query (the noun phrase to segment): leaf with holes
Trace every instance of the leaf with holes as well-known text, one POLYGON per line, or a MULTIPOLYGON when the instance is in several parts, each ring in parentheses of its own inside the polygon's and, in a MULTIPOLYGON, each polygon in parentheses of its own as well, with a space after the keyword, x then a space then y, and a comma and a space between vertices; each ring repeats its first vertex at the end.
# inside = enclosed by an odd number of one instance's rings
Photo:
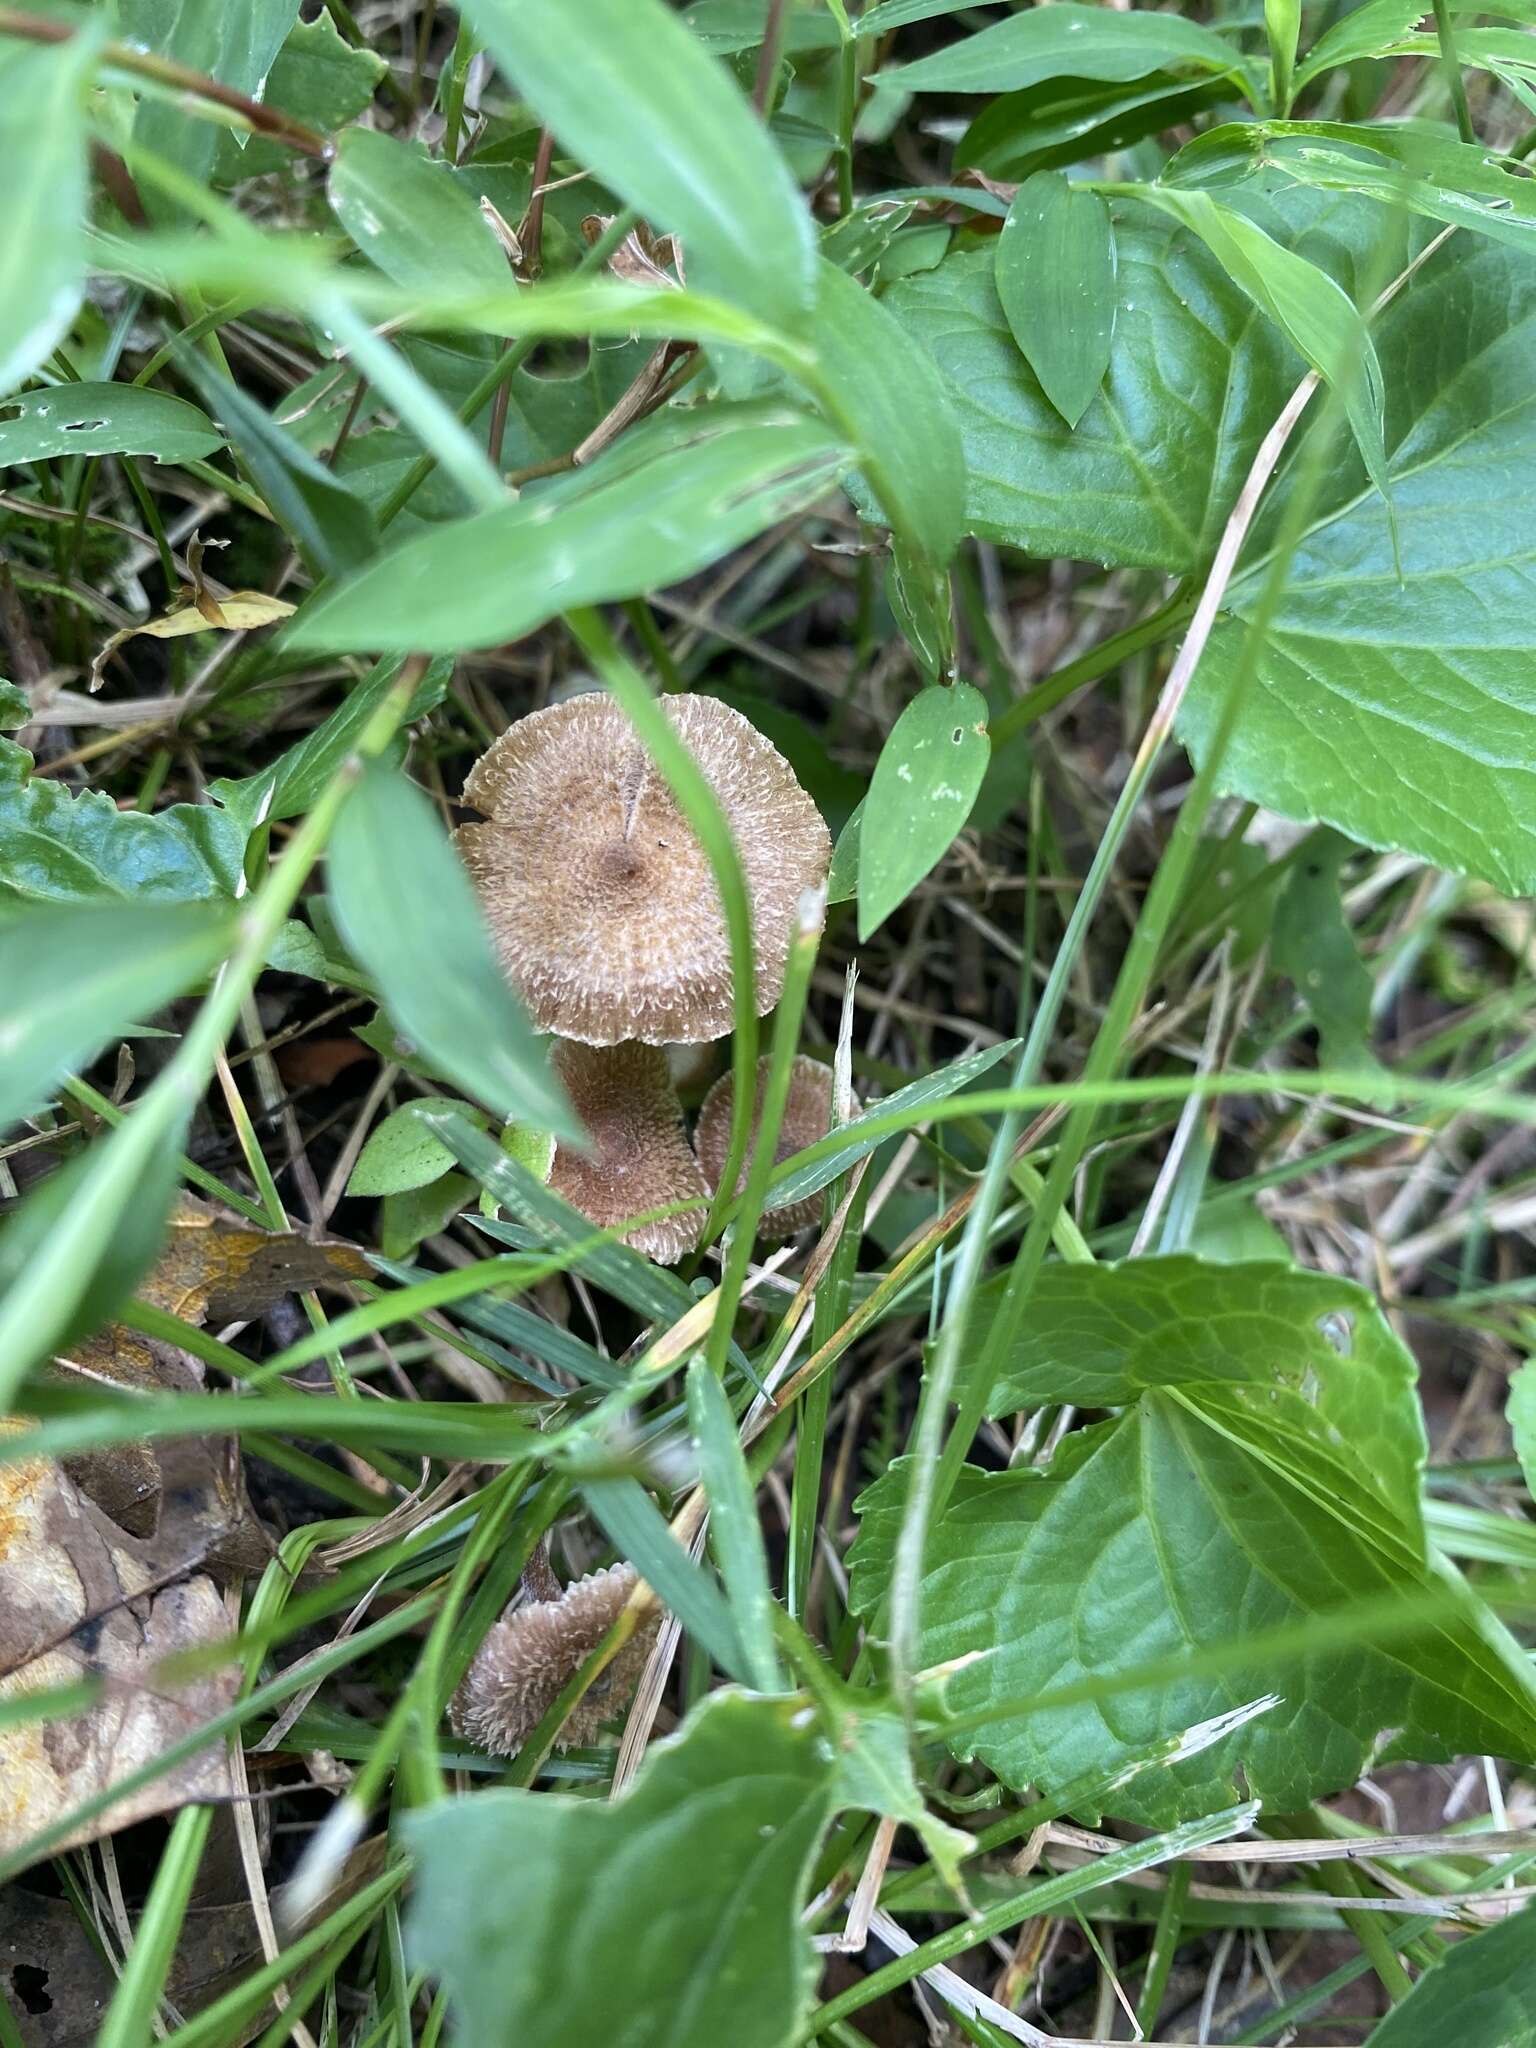
POLYGON ((858 902, 860 939, 867 938, 940 860, 966 821, 990 759, 986 700, 968 684, 926 688, 901 714, 882 748, 861 817, 859 832, 858 902))
MULTIPOLYGON (((1002 1413, 1022 1400, 1125 1404, 1119 1417, 1073 1434, 1046 1469, 965 1470, 930 1533, 922 1585, 920 1659, 927 1665, 968 1658, 949 1678, 945 1706, 966 1724, 952 1739, 959 1755, 979 1754, 1009 1785, 1051 1787, 1114 1764, 1133 1748, 1271 1692, 1282 1696, 1275 1709, 1196 1757, 1110 1792, 1103 1810, 1154 1826, 1219 1806, 1239 1782, 1280 1812, 1350 1784, 1377 1760, 1444 1760, 1462 1750, 1536 1759, 1536 1675, 1516 1643, 1426 1542, 1417 1501, 1424 1447, 1410 1361, 1363 1290, 1283 1267, 1219 1266, 1185 1258, 1046 1269, 991 1406, 1002 1413), (1273 1629, 1313 1635, 1288 1653, 1242 1661, 1234 1646, 1273 1629), (1394 1632, 1375 1641, 1362 1607, 1400 1603, 1394 1632), (1073 1685, 1088 1691, 1081 1703, 1032 1710, 1031 1699, 1073 1685), (1221 1668, 1202 1673, 1199 1658, 1221 1651, 1221 1668), (1139 1684, 1128 1675, 1150 1664, 1157 1676, 1139 1684)), ((853 1563, 853 1605, 873 1623, 886 1599, 908 1481, 900 1465, 863 1495, 853 1563)))
POLYGON ((23 393, 10 402, 15 408, 0 424, 0 467, 64 456, 121 453, 150 456, 161 462, 180 462, 206 456, 222 445, 224 436, 200 408, 169 394, 124 383, 73 383, 23 393))

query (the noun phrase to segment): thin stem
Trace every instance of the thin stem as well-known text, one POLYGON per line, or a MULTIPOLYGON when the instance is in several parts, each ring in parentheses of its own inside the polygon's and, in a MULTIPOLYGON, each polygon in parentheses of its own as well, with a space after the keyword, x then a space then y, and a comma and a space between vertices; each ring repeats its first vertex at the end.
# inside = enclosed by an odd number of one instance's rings
POLYGON ((1167 638, 1193 611, 1195 598, 1187 586, 1182 585, 1159 608, 1144 619, 1116 633, 1037 683, 990 723, 989 733, 995 751, 1080 689, 1102 678, 1136 653, 1167 638))
POLYGON ((1460 138, 1464 143, 1474 143, 1476 139, 1467 98, 1464 79, 1456 48, 1448 0, 1433 0, 1433 8, 1442 61, 1460 138))

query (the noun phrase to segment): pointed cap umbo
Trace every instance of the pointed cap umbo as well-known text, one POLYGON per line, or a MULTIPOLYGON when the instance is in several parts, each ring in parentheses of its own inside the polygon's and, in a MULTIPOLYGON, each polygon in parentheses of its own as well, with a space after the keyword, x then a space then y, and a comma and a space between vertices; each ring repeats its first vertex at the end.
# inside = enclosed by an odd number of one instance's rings
MULTIPOLYGON (((456 842, 479 892, 504 970, 521 995, 538 1029, 592 1044, 697 1042, 722 1037, 733 1024, 731 962, 722 905, 708 858, 623 711, 604 693, 591 693, 528 715, 504 732, 470 773, 463 796, 488 822, 460 827, 456 842)), ((742 860, 752 906, 759 1015, 778 1000, 801 895, 825 883, 831 850, 827 828, 787 762, 742 714, 710 697, 680 696, 662 700, 664 709, 708 780, 724 812, 742 860)))
MULTIPOLYGON (((563 1040, 553 1048, 552 1063, 589 1137, 586 1153, 560 1143, 556 1145, 548 1185, 595 1226, 606 1229, 644 1212, 686 1199, 707 1199, 709 1191, 687 1139, 681 1107, 672 1084, 666 1056, 658 1047, 632 1042, 603 1048, 563 1040)), ((674 1264, 697 1245, 703 1218, 701 1209, 642 1224, 623 1240, 663 1264, 674 1264)))
MULTIPOLYGON (((775 1151, 776 1165, 828 1134, 832 1124, 833 1069, 810 1055, 798 1055, 792 1063, 790 1085, 775 1151)), ((728 1071, 711 1089, 700 1110, 693 1143, 711 1192, 718 1188, 725 1167, 734 1101, 734 1080, 728 1071)), ((822 1206, 820 1192, 796 1202, 764 1211, 758 1226, 759 1237, 771 1241, 786 1239, 818 1222, 822 1206)), ((758 1062, 752 1134, 747 1159, 755 1142, 772 1057, 766 1055, 758 1062)), ((745 1185, 747 1167, 745 1162, 735 1192, 739 1194, 745 1185)))
MULTIPOLYGON (((634 1567, 622 1562, 572 1583, 557 1597, 512 1608, 490 1629, 449 1705, 449 1721, 456 1733, 494 1754, 511 1755, 520 1748, 565 1686, 614 1625, 638 1583, 634 1567)), ((657 1633, 660 1615, 654 1609, 617 1651, 567 1718, 556 1740, 558 1747, 589 1744, 629 1702, 657 1633)))

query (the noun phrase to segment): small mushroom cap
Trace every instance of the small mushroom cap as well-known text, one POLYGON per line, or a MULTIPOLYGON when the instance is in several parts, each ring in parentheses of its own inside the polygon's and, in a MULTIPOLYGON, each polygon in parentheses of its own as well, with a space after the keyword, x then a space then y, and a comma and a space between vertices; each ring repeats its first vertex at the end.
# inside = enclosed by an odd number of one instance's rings
MULTIPOLYGON (((456 842, 481 897, 504 970, 541 1030, 591 1044, 695 1042, 717 1038, 733 1028, 732 975, 723 909, 707 857, 623 711, 604 693, 591 693, 533 713, 505 731, 470 772, 463 795, 489 822, 460 827, 456 842)), ((683 696, 664 699, 664 709, 714 789, 740 851, 752 905, 759 1015, 778 1001, 801 894, 825 883, 831 851, 828 829, 782 756, 741 713, 709 697, 683 696)))
MULTIPOLYGON (((664 1051, 635 1042, 602 1048, 562 1041, 553 1048, 553 1065, 588 1133, 591 1149, 585 1153, 559 1143, 556 1147, 548 1185, 598 1228, 609 1228, 643 1212, 686 1199, 707 1199, 709 1191, 689 1143, 664 1051)), ((697 1245, 703 1218, 702 1211, 691 1211, 641 1225, 623 1240, 663 1264, 674 1264, 697 1245)))
MULTIPOLYGON (((512 1608, 490 1629, 449 1705, 449 1721, 456 1733, 494 1754, 512 1755, 519 1749, 565 1686, 618 1619, 638 1581, 634 1567, 624 1562, 571 1583, 557 1597, 512 1608)), ((556 1740, 559 1747, 588 1744, 629 1702, 657 1633, 660 1615, 653 1612, 626 1640, 567 1719, 556 1740)))
MULTIPOLYGON (((833 1069, 809 1055, 798 1055, 792 1065, 789 1091, 775 1151, 775 1165, 828 1134, 832 1121, 833 1069)), ((699 1112, 694 1139, 696 1153, 711 1190, 718 1188, 726 1164, 734 1099, 734 1076, 728 1072, 712 1087, 699 1112)), ((765 1211, 759 1223, 759 1237, 769 1241, 784 1240, 815 1224, 821 1216, 821 1197, 818 1193, 797 1202, 765 1211)), ((772 1057, 766 1055, 758 1062, 752 1138, 754 1144, 772 1057)), ((747 1166, 744 1162, 736 1193, 745 1186, 747 1166)))

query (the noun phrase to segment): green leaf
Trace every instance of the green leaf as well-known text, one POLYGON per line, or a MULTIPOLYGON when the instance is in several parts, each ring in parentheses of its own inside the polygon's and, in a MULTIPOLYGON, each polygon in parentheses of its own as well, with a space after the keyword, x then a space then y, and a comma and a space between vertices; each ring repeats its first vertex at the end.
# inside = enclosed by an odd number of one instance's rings
POLYGON ((908 92, 998 93, 1022 89, 1059 76, 1124 82, 1174 65, 1191 72, 1241 77, 1241 60, 1233 49, 1212 31, 1177 14, 1146 10, 1125 12, 1060 0, 1057 4, 1030 9, 995 23, 935 54, 877 74, 880 87, 908 92))
MULTIPOLYGON (((259 821, 272 822, 303 814, 312 805, 356 744, 358 737, 392 688, 401 668, 400 658, 379 663, 331 715, 258 774, 238 780, 220 779, 208 783, 208 794, 236 819, 247 837, 259 821)), ((432 662, 423 674, 401 723, 409 724, 423 717, 443 700, 451 672, 451 663, 442 659, 432 662)))
POLYGON ((1301 27, 1301 0, 1265 0, 1265 22, 1271 55, 1271 98, 1276 112, 1282 115, 1288 110, 1301 27))
POLYGON ((389 553, 350 582, 300 610, 288 631, 288 644, 327 651, 365 648, 451 652, 521 638, 561 611, 659 588, 691 575, 769 526, 810 505, 834 479, 846 451, 820 424, 783 406, 705 408, 696 414, 658 419, 655 432, 635 431, 589 468, 506 507, 425 531, 389 553))
POLYGON ((581 1131, 520 1005, 500 973, 473 890, 427 800, 399 772, 373 761, 343 809, 330 845, 329 870, 332 907, 349 949, 374 978, 393 1022, 450 1079, 501 1117, 534 1121, 564 1137, 579 1139, 581 1131))
POLYGON ((1529 249, 1536 245, 1536 180, 1525 163, 1426 129, 1317 122, 1268 122, 1211 129, 1179 153, 1163 173, 1166 182, 1193 185, 1232 182, 1255 172, 1278 173, 1318 189, 1363 194, 1390 208, 1403 208, 1529 249))
POLYGON ((978 168, 995 179, 1022 181, 1038 170, 1070 165, 1131 146, 1142 138, 1191 120, 1229 92, 1221 79, 1187 77, 1157 70, 1135 83, 1119 84, 1063 77, 985 101, 955 148, 954 168, 978 168))
POLYGON ((349 1196, 385 1196, 422 1188, 450 1171, 456 1163, 453 1155, 421 1120, 426 1111, 459 1107, 443 1098, 430 1097, 405 1104, 383 1120, 371 1133, 358 1158, 345 1190, 349 1196))
POLYGON ((813 298, 814 239, 809 214, 782 158, 732 78, 659 0, 467 0, 461 12, 502 69, 574 157, 660 229, 680 236, 690 280, 787 332, 806 326, 813 298))
MULTIPOLYGON (((1072 1434, 1049 1467, 987 1474, 967 1467, 930 1535, 922 1588, 922 1662, 969 1658, 947 1681, 957 1754, 979 1754, 1008 1784, 1050 1787, 1116 1763, 1128 1750, 1270 1693, 1282 1701, 1249 1728, 1161 1773, 1112 1791, 1105 1810, 1153 1826, 1221 1804, 1238 1777, 1272 1809, 1291 1810, 1390 1759, 1438 1761, 1469 1750, 1525 1761, 1536 1755, 1536 1677, 1526 1656, 1423 1539, 1417 1492, 1423 1441, 1410 1363, 1363 1291, 1280 1267, 1207 1266, 1182 1257, 1103 1268, 1047 1268, 996 1408, 1020 1398, 1128 1402, 1118 1418, 1072 1434), (1201 1671, 1199 1659, 1272 1629, 1299 1630, 1316 1621, 1318 1640, 1285 1656, 1201 1671), (1373 1644, 1368 1626, 1339 1633, 1359 1605, 1408 1602, 1398 1633, 1373 1644), (1031 1711, 1031 1698, 1077 1684, 1091 1689, 1084 1703, 1031 1711), (1155 1679, 1135 1684, 1129 1674, 1167 1659, 1155 1679)), ((866 1617, 877 1613, 888 1588, 908 1478, 900 1467, 865 1494, 853 1564, 853 1606, 866 1617)))
POLYGON ((385 1196, 381 1206, 380 1241, 386 1259, 407 1258, 425 1238, 441 1232, 453 1216, 466 1207, 475 1192, 473 1183, 463 1174, 448 1172, 428 1185, 385 1196))
POLYGON ((119 453, 151 456, 160 461, 175 463, 206 456, 222 445, 223 435, 198 407, 168 394, 128 384, 76 382, 18 394, 7 409, 10 416, 0 421, 0 466, 68 456, 119 453))
POLYGON ((507 284, 509 262, 467 188, 456 180, 451 167, 380 131, 352 127, 342 135, 327 184, 331 207, 359 249, 388 276, 407 290, 430 293, 435 290, 494 291, 507 284))
POLYGON ((929 1813, 914 1774, 909 1733, 905 1720, 895 1710, 872 1707, 868 1695, 855 1693, 850 1687, 843 1692, 850 1713, 839 1732, 837 1803, 889 1817, 914 1830, 946 1884, 964 1901, 961 1865, 974 1848, 974 1838, 929 1813))
POLYGON ((685 1630, 718 1668, 745 1683, 752 1673, 742 1649, 734 1615, 715 1580, 674 1535, 655 1503, 634 1478, 587 1479, 581 1490, 589 1510, 622 1555, 628 1558, 685 1630))
POLYGON ((1469 2048, 1536 2048, 1536 1906, 1528 1906, 1474 1937, 1454 1943, 1369 2035, 1369 2048, 1469 2048))
POLYGON ((1096 193, 1074 189, 1060 172, 1042 171, 1024 181, 1010 208, 996 248, 997 294, 1014 336, 1051 403, 1070 427, 1074 428, 1101 385, 1109 361, 1116 313, 1115 248, 1108 207, 1096 193))
MULTIPOLYGON (((367 108, 388 69, 386 59, 371 49, 353 47, 342 38, 329 14, 322 11, 312 22, 296 21, 270 67, 262 102, 321 134, 331 134, 367 108)), ((221 139, 214 180, 221 184, 278 170, 292 162, 294 152, 267 138, 253 134, 245 138, 243 148, 233 135, 221 139)))
POLYGON ((1427 10, 1422 0, 1367 0, 1365 4, 1354 9, 1319 38, 1297 72, 1294 83, 1297 92, 1325 70, 1369 58, 1387 49, 1420 21, 1427 10))
POLYGON ((24 909, 0 924, 0 1129, 43 1102, 55 1081, 88 1063, 102 1047, 205 976, 222 958, 233 930, 233 911, 210 905, 160 905, 136 902, 64 907, 56 904, 24 909))
POLYGON ((1337 1068, 1376 1064, 1369 1047, 1374 980, 1359 953, 1342 904, 1340 871, 1356 849, 1349 840, 1324 828, 1312 835, 1292 866, 1276 903, 1270 944, 1273 965, 1292 980, 1317 1025, 1324 1065, 1337 1068))
MULTIPOLYGON (((260 98, 267 75, 298 15, 298 0, 221 0, 214 6, 203 0, 121 0, 119 16, 124 39, 207 75, 249 97, 260 98)), ((143 96, 134 123, 134 142, 166 159, 195 181, 210 182, 221 137, 220 127, 173 97, 143 96)), ((151 215, 174 211, 151 187, 144 194, 151 215)))
POLYGON ((69 329, 81 300, 85 276, 84 226, 87 197, 85 98, 105 30, 104 22, 86 22, 61 43, 36 45, 13 39, 0 40, 0 160, 7 165, 5 234, 0 249, 0 393, 9 393, 33 373, 69 329))
POLYGON ((32 756, 13 741, 0 737, 0 915, 20 902, 97 902, 112 895, 167 904, 233 896, 239 884, 244 836, 233 821, 211 806, 176 805, 154 814, 120 810, 108 795, 90 790, 75 796, 58 780, 32 774, 32 756))
POLYGON ((865 940, 940 860, 966 821, 990 759, 986 700, 970 685, 929 686, 906 707, 889 734, 879 756, 861 816, 858 871, 859 937, 865 940))
POLYGON ((1201 237, 1235 284, 1274 320, 1304 359, 1343 394, 1347 413, 1364 463, 1378 490, 1386 494, 1383 430, 1384 394, 1380 364, 1361 313, 1336 282, 1319 267, 1265 233, 1260 226, 1201 192, 1185 192, 1155 186, 1138 188, 1137 196, 1168 212, 1201 237))
MULTIPOLYGON (((1373 325, 1388 403, 1385 435, 1403 575, 1400 581, 1386 509, 1346 444, 1331 453, 1319 510, 1302 540, 1222 771, 1223 787, 1288 816, 1329 823, 1360 844, 1405 850, 1520 895, 1536 884, 1536 777, 1528 741, 1536 690, 1536 608, 1517 599, 1536 569, 1536 504, 1525 488, 1536 443, 1536 401, 1527 366, 1536 313, 1536 263, 1524 253, 1467 236, 1440 248, 1373 325)), ((934 354, 952 394, 967 454, 969 530, 1035 553, 1198 572, 1208 561, 1259 443, 1297 383, 1302 362, 1187 235, 1129 218, 1117 226, 1121 306, 1107 386, 1069 435, 1018 354, 996 296, 988 253, 965 253, 892 288, 885 301, 934 354), (1181 395, 1171 420, 1168 388, 1181 395)), ((1403 228, 1371 205, 1294 190, 1273 201, 1250 189, 1242 205, 1269 232, 1327 266, 1348 291, 1370 265, 1370 243, 1403 228)), ((1212 731, 1243 637, 1241 622, 1215 632, 1181 713, 1180 732, 1199 758, 1212 731)), ((1252 615, 1264 582, 1262 520, 1256 559, 1229 587, 1227 609, 1238 623, 1252 615)))
POLYGON ((30 721, 31 709, 28 698, 15 684, 0 678, 0 730, 22 727, 30 721))
POLYGON ((246 393, 188 350, 179 354, 181 371, 196 385, 210 411, 221 421, 275 518, 306 560, 327 576, 339 576, 369 560, 378 550, 378 533, 373 514, 360 498, 311 455, 246 393))
POLYGON ((697 1706, 678 1736, 654 1745, 630 1790, 612 1803, 556 1793, 495 1790, 416 1812, 403 1823, 419 1869, 407 1927, 410 1956, 444 1980, 463 2039, 480 2048, 508 2048, 531 2041, 592 2044, 627 2039, 683 2048, 780 2048, 799 2030, 814 1979, 814 1958, 800 1919, 812 1855, 832 1805, 832 1766, 816 1720, 796 1705, 723 1691, 697 1706))
POLYGON ((768 1694, 784 1690, 784 1680, 774 1643, 773 1606, 765 1547, 753 1492, 731 1407, 721 1386, 702 1358, 696 1358, 688 1370, 686 1386, 687 1415, 710 1508, 710 1542, 726 1591, 747 1668, 746 1674, 755 1690, 768 1694))
POLYGON ((837 266, 823 260, 817 270, 816 339, 820 379, 825 381, 836 417, 849 434, 885 519, 911 550, 940 568, 948 562, 964 530, 964 456, 943 385, 929 358, 907 347, 899 324, 875 298, 837 266))
POLYGON ((1512 1375, 1507 1405, 1507 1413, 1516 1452, 1524 1474, 1528 1493, 1536 1500, 1536 1362, 1529 1361, 1512 1375))

